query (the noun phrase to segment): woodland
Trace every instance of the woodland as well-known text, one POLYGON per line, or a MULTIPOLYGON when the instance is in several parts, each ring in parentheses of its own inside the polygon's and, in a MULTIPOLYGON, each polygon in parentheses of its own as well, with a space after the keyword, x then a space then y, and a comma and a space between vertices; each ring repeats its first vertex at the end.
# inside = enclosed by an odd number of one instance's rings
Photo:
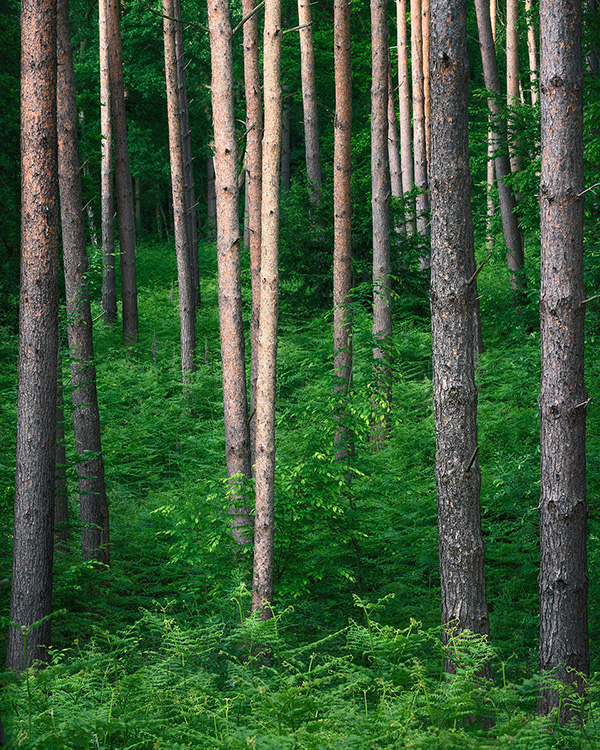
POLYGON ((600 8, 595 0, 222 0, 0 0, 0 129, 4 146, 0 151, 0 745, 31 750, 338 749, 599 748, 600 744, 600 392, 600 8))

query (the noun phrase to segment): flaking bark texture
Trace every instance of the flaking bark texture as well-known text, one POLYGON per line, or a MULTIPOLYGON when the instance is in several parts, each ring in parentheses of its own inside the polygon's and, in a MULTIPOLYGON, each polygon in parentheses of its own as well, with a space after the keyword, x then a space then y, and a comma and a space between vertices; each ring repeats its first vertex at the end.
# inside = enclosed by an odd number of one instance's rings
MULTIPOLYGON (((16 473, 10 620, 26 628, 52 613, 52 575, 54 523, 58 321, 58 204, 56 114, 56 2, 52 0, 24 0, 21 4, 21 262, 17 412, 16 473)), ((23 664, 23 636, 21 630, 11 626, 8 633, 7 664, 8 669, 22 669, 37 660, 47 660, 50 641, 50 619, 28 633, 25 660, 23 664)))
MULTIPOLYGON (((396 0, 397 22, 397 30, 399 98, 400 147, 403 194, 407 194, 412 190, 414 183, 414 170, 412 148, 411 101, 411 86, 408 65, 408 43, 406 13, 407 13, 406 0, 396 0)), ((412 201, 407 211, 406 220, 407 234, 415 234, 416 228, 412 201)))
POLYGON ((195 323, 196 301, 190 245, 182 133, 182 123, 180 117, 179 86, 177 63, 176 30, 177 23, 174 19, 174 0, 163 0, 163 27, 170 161, 175 243, 176 251, 179 298, 181 362, 183 387, 184 393, 188 393, 191 376, 196 367, 195 361, 196 345, 195 323))
POLYGON ((314 203, 319 201, 321 189, 321 164, 319 147, 317 99, 315 81, 315 71, 314 54, 310 0, 298 0, 299 34, 301 62, 301 76, 304 124, 306 164, 310 199, 314 203))
POLYGON ((219 310, 223 387, 226 458, 231 506, 230 510, 233 539, 239 544, 247 544, 250 539, 251 516, 243 501, 243 485, 251 475, 251 466, 245 367, 245 356, 242 314, 240 256, 241 240, 238 213, 238 200, 237 148, 235 128, 231 34, 228 0, 210 0, 208 5, 212 68, 212 107, 214 131, 217 215, 217 245, 219 288, 219 310))
POLYGON ((505 182, 505 178, 511 174, 511 169, 507 149, 507 125, 499 104, 500 87, 495 46, 490 17, 489 0, 475 0, 479 36, 485 84, 492 96, 488 97, 488 106, 492 121, 493 133, 492 137, 496 177, 505 244, 507 249, 507 264, 509 269, 514 303, 519 303, 521 293, 525 285, 523 276, 524 262, 523 242, 516 212, 516 199, 513 191, 505 182))
MULTIPOLYGON (((429 208, 427 166, 425 127, 423 67, 423 53, 421 13, 421 0, 411 0, 410 4, 411 12, 411 62, 412 84, 413 123, 414 173, 415 183, 420 192, 416 199, 416 224, 417 232, 423 236, 427 234, 427 215, 429 208)), ((421 258, 421 270, 427 269, 430 265, 429 252, 421 258)))
MULTIPOLYGON (((583 218, 583 85, 581 39, 581 0, 540 0, 541 67, 540 72, 541 130, 541 282, 540 305, 541 346, 541 389, 540 398, 541 444, 540 553, 540 670, 558 669, 554 674, 561 682, 582 685, 580 674, 589 674, 587 619, 588 575, 586 553, 586 525, 587 521, 585 437, 587 397, 584 382, 584 339, 583 218)), ((559 704, 557 692, 547 690, 541 695, 540 710, 544 715, 559 704)), ((565 721, 574 714, 564 705, 560 720, 565 721)))
POLYGON ((109 80, 114 148, 114 164, 120 251, 122 297, 123 337, 124 344, 128 346, 136 344, 138 339, 138 317, 136 267, 135 253, 136 243, 134 206, 131 174, 129 164, 128 145, 120 22, 120 0, 107 0, 107 17, 109 60, 109 80))
MULTIPOLYGON (((262 197, 262 147, 263 123, 262 100, 259 60, 258 18, 256 13, 244 24, 243 31, 245 94, 246 96, 246 195, 247 203, 252 299, 251 329, 250 333, 251 353, 250 398, 250 414, 254 416, 256 407, 256 387, 258 360, 258 339, 260 308, 261 201, 262 197)), ((250 421, 251 464, 255 466, 256 421, 253 416, 250 421)), ((256 6, 255 0, 243 0, 242 9, 244 17, 248 16, 256 6)))
POLYGON ((352 95, 350 46, 350 5, 348 0, 334 0, 334 66, 335 88, 334 151, 333 189, 334 193, 334 238, 333 275, 335 396, 336 400, 338 427, 335 437, 336 458, 340 461, 347 459, 353 453, 353 440, 347 413, 347 398, 352 378, 352 333, 349 297, 352 283, 351 191, 351 151, 352 95))
POLYGON ((279 234, 279 170, 281 154, 282 119, 282 103, 280 73, 281 55, 281 13, 280 0, 266 0, 265 7, 263 80, 264 84, 264 114, 261 273, 261 293, 257 395, 255 529, 254 534, 254 557, 252 609, 265 619, 270 617, 273 598, 274 512, 275 426, 275 402, 276 380, 279 271, 278 265, 279 234))
POLYGON ((476 288, 471 279, 475 270, 468 143, 468 114, 467 105, 469 72, 466 42, 466 0, 431 0, 431 90, 432 112, 431 217, 432 259, 431 292, 433 362, 433 395, 436 442, 435 468, 438 504, 439 552, 443 625, 480 634, 489 633, 485 585, 484 552, 480 511, 480 473, 477 455, 477 391, 474 379, 474 328, 476 288))
POLYGON ((373 311, 373 337, 376 344, 373 350, 376 391, 373 404, 375 415, 371 438, 375 444, 385 439, 387 433, 389 408, 391 403, 391 379, 390 356, 392 331, 391 318, 391 287, 390 228, 389 211, 390 181, 388 155, 388 34, 386 14, 386 0, 371 0, 372 85, 371 90, 371 161, 373 244, 373 269, 372 274, 374 290, 373 311))
POLYGON ((67 327, 70 355, 70 373, 73 407, 73 418, 80 511, 82 526, 82 553, 84 559, 93 559, 106 564, 110 562, 109 539, 109 513, 104 474, 94 359, 92 318, 87 280, 88 260, 86 251, 77 132, 77 111, 71 40, 68 16, 68 0, 58 0, 58 65, 57 88, 58 166, 65 286, 67 309, 67 327))

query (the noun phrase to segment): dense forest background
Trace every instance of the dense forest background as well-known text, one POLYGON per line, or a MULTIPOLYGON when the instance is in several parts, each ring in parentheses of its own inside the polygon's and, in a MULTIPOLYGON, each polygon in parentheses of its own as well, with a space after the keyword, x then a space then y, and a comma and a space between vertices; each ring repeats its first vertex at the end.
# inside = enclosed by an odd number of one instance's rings
MULTIPOLYGON (((182 5, 197 203, 201 305, 196 317, 197 368, 184 395, 181 390, 176 262, 174 249, 161 10, 140 0, 121 4, 125 86, 131 168, 136 197, 139 342, 124 350, 120 331, 103 325, 101 305, 99 56, 97 3, 73 0, 71 7, 80 146, 103 453, 111 516, 111 564, 109 569, 81 559, 64 300, 60 315, 71 540, 55 553, 51 662, 43 671, 2 672, 1 713, 9 746, 29 748, 397 748, 599 747, 600 575, 598 501, 600 486, 600 299, 588 302, 586 316, 587 448, 590 674, 586 699, 555 686, 578 706, 576 721, 561 727, 555 716, 536 717, 536 702, 543 678, 538 673, 539 348, 539 107, 530 105, 525 12, 518 19, 524 103, 502 108, 509 121, 511 143, 521 156, 522 171, 512 176, 525 242, 524 292, 518 308, 514 305, 499 212, 492 217, 493 252, 478 275, 483 347, 477 366, 481 498, 491 636, 483 641, 456 634, 445 647, 441 639, 428 274, 418 269, 429 238, 392 231, 393 294, 392 393, 388 440, 374 448, 371 433, 374 380, 372 365, 371 60, 369 3, 354 0, 351 15, 353 126, 352 144, 353 386, 348 405, 355 447, 349 466, 336 460, 332 317, 334 79, 332 3, 312 5, 323 185, 320 203, 312 205, 305 164, 299 41, 294 31, 282 36, 282 84, 290 131, 290 184, 281 191, 280 262, 281 284, 276 426, 274 617, 264 623, 250 613, 250 589, 231 534, 226 474, 214 225, 208 212, 206 164, 213 145, 210 93, 210 50, 206 6, 191 0, 182 5), (442 675, 448 653, 457 667, 451 679, 442 675), (266 644, 271 657, 257 656, 257 646, 266 644), (481 679, 490 662, 494 681, 481 679)), ((4 144, 0 154, 0 475, 2 644, 8 630, 14 493, 19 283, 19 2, 0 0, 0 130, 4 144)), ((477 264, 488 258, 488 110, 474 6, 468 5, 469 145, 477 264)), ((584 94, 585 223, 584 250, 586 297, 600 293, 600 77, 587 65, 584 94)), ((245 122, 242 36, 233 35, 234 88, 239 143, 244 144, 245 122)), ((599 20, 592 2, 583 9, 583 60, 600 40, 599 20)), ((243 325, 249 337, 251 306, 249 252, 242 248, 243 325)), ((498 3, 497 50, 504 87, 505 5, 498 3)), ((411 195, 391 201, 392 227, 401 225, 411 195)), ((283 27, 297 26, 297 5, 283 0, 283 27)), ((242 21, 241 3, 231 4, 232 26, 242 21)), ((396 38, 395 16, 389 8, 390 41, 396 38)), ((397 80, 397 61, 392 53, 393 80, 397 80)))

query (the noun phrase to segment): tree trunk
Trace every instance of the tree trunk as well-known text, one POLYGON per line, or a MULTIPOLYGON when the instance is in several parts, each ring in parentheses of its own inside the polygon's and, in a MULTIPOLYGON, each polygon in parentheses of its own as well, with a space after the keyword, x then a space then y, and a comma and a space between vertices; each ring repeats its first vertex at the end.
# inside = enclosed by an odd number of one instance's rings
POLYGON ((507 140, 507 127, 498 100, 500 93, 500 86, 495 48, 490 17, 489 0, 475 0, 478 27, 485 83, 491 94, 488 98, 488 106, 493 124, 493 149, 495 156, 495 168, 505 245, 507 249, 507 264, 509 269, 514 303, 518 304, 525 285, 523 274, 524 262, 523 243, 516 212, 516 200, 513 190, 503 181, 511 173, 509 158, 506 152, 507 140))
POLYGON ((190 119, 186 77, 185 51, 183 39, 183 25, 181 21, 181 0, 173 0, 173 8, 174 18, 178 21, 175 25, 175 34, 179 113, 181 131, 185 185, 186 217, 187 236, 190 259, 194 309, 198 309, 201 301, 200 288, 198 248, 198 238, 196 212, 196 203, 192 149, 190 119))
POLYGON ((529 66, 530 73, 531 95, 531 102, 532 106, 536 106, 538 99, 538 78, 537 51, 535 29, 533 19, 532 0, 525 0, 525 7, 527 22, 527 39, 529 66))
MULTIPOLYGON (((417 232, 422 236, 427 235, 427 215, 429 204, 427 191, 428 187, 425 131, 424 94, 422 55, 421 5, 421 0, 411 0, 411 60, 412 66, 413 122, 414 166, 415 183, 420 192, 417 197, 416 202, 417 221, 416 222, 417 232)), ((429 252, 421 258, 421 266, 422 270, 430 267, 429 252)))
POLYGON ((393 84, 391 68, 391 62, 388 55, 388 155, 390 174, 390 179, 391 195, 396 198, 402 198, 403 193, 402 188, 402 176, 400 154, 399 140, 393 89, 393 84))
POLYGON ((21 268, 17 410, 16 473, 10 619, 20 627, 9 627, 7 650, 7 668, 23 669, 37 660, 47 660, 50 641, 50 619, 28 631, 25 658, 22 630, 50 615, 52 610, 52 573, 54 524, 58 320, 58 204, 56 114, 56 2, 52 0, 24 0, 21 4, 21 268))
POLYGON ((388 77, 389 65, 388 34, 386 14, 386 0, 371 0, 372 85, 371 90, 371 168, 372 190, 373 256, 373 279, 374 295, 373 306, 374 372, 376 380, 376 390, 373 403, 375 419, 371 434, 372 443, 379 444, 387 435, 391 398, 390 346, 392 333, 391 316, 391 273, 389 208, 390 182, 388 156, 388 77))
MULTIPOLYGON (((518 0, 507 0, 506 11, 507 15, 506 24, 506 50, 507 72, 507 104, 509 109, 520 105, 520 86, 518 40, 518 0)), ((521 161, 518 151, 519 144, 513 118, 509 131, 509 145, 511 170, 513 174, 521 170, 521 161)))
POLYGON ((207 160, 207 214, 208 218, 207 227, 208 239, 216 239, 217 228, 216 221, 216 216, 217 210, 216 203, 215 180, 215 173, 214 156, 209 156, 207 160))
MULTIPOLYGON (((400 145, 403 195, 407 194, 413 189, 414 181, 414 173, 412 149, 412 133, 410 103, 410 84, 408 66, 408 45, 406 15, 406 0, 396 0, 397 22, 399 100, 400 145)), ((406 221, 407 231, 409 235, 415 234, 416 228, 413 209, 411 201, 407 211, 406 221)))
POLYGON ((336 460, 345 461, 353 452, 353 437, 349 422, 347 399, 352 380, 352 325, 349 295, 351 291, 352 275, 351 196, 351 150, 352 94, 350 43, 350 6, 347 0, 334 0, 334 65, 335 87, 334 152, 333 186, 334 200, 333 310, 334 318, 334 365, 335 375, 334 394, 336 398, 336 416, 338 423, 335 438, 336 460))
POLYGON ((174 218, 174 231, 176 251, 179 298, 181 360, 183 389, 185 394, 189 394, 191 375, 196 370, 195 361, 196 338, 195 329, 195 314, 196 310, 191 255, 189 244, 189 233, 182 138, 182 126, 180 115, 176 45, 176 28, 177 22, 173 20, 174 14, 174 0, 163 0, 163 23, 166 84, 172 195, 174 218))
MULTIPOLYGON (((486 232, 486 244, 489 251, 493 250, 495 245, 493 230, 493 223, 496 210, 496 206, 493 193, 495 172, 494 159, 494 131, 491 114, 492 113, 488 113, 487 161, 487 209, 486 232)), ((495 49, 496 33, 496 0, 490 0, 490 17, 493 41, 495 49)))
POLYGON ((247 545, 251 538, 251 515, 244 501, 244 485, 251 476, 251 464, 245 368, 245 356, 242 314, 240 255, 241 240, 238 213, 237 144, 236 140, 233 89, 233 61, 228 0, 210 0, 208 8, 212 67, 212 106, 214 133, 217 213, 217 245, 219 288, 219 313, 221 344, 226 460, 228 476, 232 535, 238 545, 247 545))
MULTIPOLYGON (((442 624, 479 634, 489 634, 485 584, 484 551, 480 510, 480 473, 477 455, 477 391, 474 379, 474 335, 476 292, 473 276, 475 268, 468 142, 468 90, 469 72, 466 38, 466 0, 431 0, 431 63, 432 133, 431 198, 432 269, 431 286, 434 415, 436 434, 436 457, 435 468, 438 504, 439 552, 442 601, 442 624)), ((446 671, 453 671, 452 663, 446 660, 446 671)))
MULTIPOLYGON (((251 347, 250 402, 250 414, 255 415, 260 302, 261 231, 262 156, 263 117, 259 57, 258 19, 256 13, 243 25, 244 69, 246 104, 246 196, 248 216, 247 222, 252 294, 252 306, 250 340, 251 347)), ((255 466, 256 420, 251 416, 250 425, 251 465, 255 466)), ((248 16, 255 8, 255 0, 243 0, 242 11, 244 17, 248 16)))
POLYGON ((107 0, 107 13, 109 73, 109 81, 113 135, 114 139, 114 162, 120 250, 123 317, 123 341, 126 346, 137 344, 138 336, 138 315, 135 249, 136 244, 134 208, 131 174, 129 164, 126 111, 125 104, 120 19, 120 0, 107 0))
POLYGON ((252 607, 264 620, 270 617, 273 598, 274 511, 275 431, 275 407, 279 271, 278 267, 279 199, 279 171, 281 155, 282 120, 282 101, 280 75, 281 53, 281 11, 280 0, 265 0, 265 10, 263 59, 264 103, 264 136, 263 140, 261 282, 259 346, 256 416, 256 486, 252 607))
POLYGON ((428 168, 430 161, 430 87, 429 54, 430 42, 429 38, 430 34, 430 0, 421 0, 422 24, 422 41, 423 88, 424 102, 425 136, 426 150, 426 162, 428 168))
POLYGON ((108 56, 107 0, 99 0, 100 101, 101 127, 101 216, 102 238, 102 300, 103 318, 105 325, 110 326, 117 321, 116 275, 115 268, 114 202, 113 181, 113 157, 112 124, 110 98, 108 56))
POLYGON ((68 510, 68 494, 66 468, 66 454, 64 408, 64 398, 62 377, 61 354, 59 343, 57 361, 57 395, 56 428, 55 491, 55 512, 54 519, 55 541, 55 550, 66 548, 70 537, 68 510))
POLYGON ((57 88, 58 166, 63 248, 63 259, 67 308, 67 325, 71 364, 70 371, 73 407, 73 419, 82 532, 82 551, 84 559, 93 559, 109 565, 109 514, 104 475, 94 359, 92 319, 87 281, 88 261, 86 250, 78 149, 76 96, 67 0, 58 0, 58 65, 57 88))
MULTIPOLYGON (((564 684, 574 683, 583 690, 583 677, 589 674, 587 618, 588 575, 586 553, 587 538, 586 465, 586 414, 587 396, 584 381, 584 320, 585 316, 583 262, 583 84, 581 38, 581 0, 540 0, 540 19, 541 180, 540 189, 541 231, 541 288, 540 293, 541 371, 540 414, 541 428, 540 571, 540 670, 556 670, 553 675, 564 684)), ((560 704, 557 691, 545 690, 540 698, 540 712, 545 714, 560 704)), ((575 712, 563 702, 560 718, 562 722, 572 717, 575 712)))
POLYGON ((301 62, 301 77, 304 123, 306 164, 309 187, 309 194, 311 202, 315 203, 319 201, 321 190, 321 164, 319 148, 317 100, 315 81, 315 68, 310 0, 298 0, 299 33, 301 62))

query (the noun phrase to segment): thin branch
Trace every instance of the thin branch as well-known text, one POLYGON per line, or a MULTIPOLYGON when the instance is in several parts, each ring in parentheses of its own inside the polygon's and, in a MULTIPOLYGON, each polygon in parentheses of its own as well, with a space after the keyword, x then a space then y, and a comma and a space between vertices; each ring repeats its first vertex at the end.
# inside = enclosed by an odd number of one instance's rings
POLYGON ((304 24, 306 25, 301 25, 287 29, 286 29, 282 31, 282 35, 310 27, 313 24, 304 24))
POLYGON ((140 0, 141 4, 154 14, 164 19, 174 21, 174 22, 183 24, 187 27, 192 27, 200 30, 206 32, 208 31, 208 28, 195 23, 190 21, 184 21, 180 18, 175 17, 166 15, 147 4, 144 0, 140 0))
POLYGON ((474 450, 472 454, 468 464, 465 470, 465 473, 468 473, 472 467, 476 457, 479 449, 479 445, 477 445, 474 450))
POLYGON ((585 189, 580 193, 576 197, 580 197, 582 196, 586 193, 590 191, 592 191, 596 188, 600 186, 600 182, 595 184, 585 189))
POLYGON ((246 22, 265 5, 265 0, 263 0, 251 11, 233 28, 232 32, 232 36, 240 29, 241 29, 246 22))
POLYGON ((600 294, 597 294, 589 298, 584 299, 581 303, 581 305, 583 305, 596 299, 600 297, 600 294))
POLYGON ((470 277, 466 285, 470 286, 475 280, 479 274, 486 263, 492 258, 493 252, 490 252, 486 258, 482 262, 471 277, 470 277))

